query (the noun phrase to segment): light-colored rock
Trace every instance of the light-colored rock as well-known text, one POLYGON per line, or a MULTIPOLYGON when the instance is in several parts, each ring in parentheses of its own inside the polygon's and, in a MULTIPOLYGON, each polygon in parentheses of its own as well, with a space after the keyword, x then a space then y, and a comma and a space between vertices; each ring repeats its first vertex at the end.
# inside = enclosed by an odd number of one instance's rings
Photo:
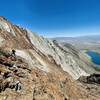
POLYGON ((4 98, 5 96, 7 100, 68 100, 75 100, 87 98, 91 100, 98 100, 100 99, 100 95, 99 94, 100 90, 99 86, 96 86, 84 84, 77 81, 76 80, 81 76, 88 76, 92 73, 96 73, 95 69, 92 66, 89 62, 87 62, 86 58, 73 47, 69 44, 65 47, 55 41, 43 38, 44 37, 39 36, 35 33, 31 32, 30 30, 21 28, 18 26, 11 24, 9 21, 2 17, 0 17, 0 49, 0 65, 1 63, 0 67, 1 77, 0 75, 1 86, 2 88, 2 85, 6 87, 3 91, 1 88, 0 98, 4 98), (15 83, 19 81, 21 85, 21 89, 17 91, 15 88, 17 86, 13 87, 11 84, 15 83), (12 77, 13 81, 9 80, 6 85, 2 84, 2 83, 9 79, 12 77), (14 56, 13 57, 12 52, 13 48, 16 51, 14 56), (87 88, 91 86, 95 88, 94 89, 93 91, 91 87, 89 92, 87 88))

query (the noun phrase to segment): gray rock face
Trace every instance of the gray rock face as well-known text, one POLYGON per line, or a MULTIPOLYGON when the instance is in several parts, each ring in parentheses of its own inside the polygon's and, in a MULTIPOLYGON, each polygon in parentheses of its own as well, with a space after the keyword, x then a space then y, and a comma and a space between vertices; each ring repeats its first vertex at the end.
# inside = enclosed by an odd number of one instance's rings
POLYGON ((19 27, 12 24, 8 21, 4 19, 6 18, 1 17, 0 20, 0 30, 1 28, 0 37, 1 39, 0 46, 6 48, 10 50, 13 48, 16 49, 16 55, 23 57, 27 62, 28 60, 29 65, 32 66, 36 64, 36 63, 38 64, 38 68, 47 72, 51 72, 49 71, 53 69, 50 66, 51 62, 53 64, 55 63, 56 65, 61 67, 64 71, 68 72, 74 79, 78 79, 81 76, 86 76, 93 72, 95 70, 84 62, 85 61, 80 60, 79 56, 79 52, 72 48, 66 47, 66 48, 59 44, 55 41, 44 39, 46 38, 41 37, 27 29, 19 28, 19 27), (36 61, 33 60, 36 59, 36 61), (88 67, 89 71, 87 69, 88 67))

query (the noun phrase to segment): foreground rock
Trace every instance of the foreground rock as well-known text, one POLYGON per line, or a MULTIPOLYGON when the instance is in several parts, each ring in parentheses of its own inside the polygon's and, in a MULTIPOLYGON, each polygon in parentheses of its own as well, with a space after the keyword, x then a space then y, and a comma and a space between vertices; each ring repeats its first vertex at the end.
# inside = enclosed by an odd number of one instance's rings
POLYGON ((37 68, 34 68, 28 67, 28 65, 23 58, 19 57, 18 56, 14 57, 9 53, 5 53, 8 51, 2 52, 4 53, 0 52, 0 90, 0 99, 3 100, 41 100, 82 100, 82 98, 93 100, 99 100, 100 98, 99 91, 100 93, 100 87, 97 85, 92 84, 92 85, 80 83, 80 82, 73 80, 73 78, 69 76, 69 74, 64 72, 63 70, 59 68, 59 69, 54 68, 54 72, 50 73, 49 71, 48 73, 41 70, 37 68))

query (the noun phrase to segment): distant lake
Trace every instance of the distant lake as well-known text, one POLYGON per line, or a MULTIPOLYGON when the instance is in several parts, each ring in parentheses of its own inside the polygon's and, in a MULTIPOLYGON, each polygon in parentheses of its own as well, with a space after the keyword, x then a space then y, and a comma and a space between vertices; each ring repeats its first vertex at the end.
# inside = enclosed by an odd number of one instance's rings
POLYGON ((100 53, 99 53, 92 51, 87 51, 86 54, 88 54, 92 59, 93 63, 94 63, 98 65, 100 65, 100 53))

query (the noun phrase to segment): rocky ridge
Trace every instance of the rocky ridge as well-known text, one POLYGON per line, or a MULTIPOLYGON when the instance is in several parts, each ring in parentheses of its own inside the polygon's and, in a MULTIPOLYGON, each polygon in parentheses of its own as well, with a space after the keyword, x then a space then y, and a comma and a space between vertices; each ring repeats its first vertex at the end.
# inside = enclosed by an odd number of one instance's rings
POLYGON ((32 56, 37 59, 38 59, 40 63, 42 63, 43 66, 42 67, 44 71, 49 71, 47 62, 54 63, 56 63, 56 65, 61 66, 63 70, 69 73, 74 79, 78 79, 80 76, 84 75, 88 75, 90 71, 91 74, 94 70, 93 71, 92 66, 90 69, 92 70, 87 72, 87 68, 89 67, 88 64, 85 63, 81 61, 78 57, 79 56, 78 54, 79 53, 74 50, 77 54, 76 54, 71 51, 71 48, 66 48, 59 44, 55 41, 45 39, 42 37, 41 37, 27 29, 19 28, 21 27, 12 24, 7 20, 5 18, 1 17, 0 20, 1 31, 0 32, 0 39, 1 37, 0 45, 2 48, 6 48, 5 47, 9 50, 13 48, 16 49, 16 55, 21 56, 27 60, 31 59, 29 60, 32 62, 30 62, 33 67, 34 61, 32 58, 32 56), (81 67, 81 66, 84 67, 85 71, 81 67), (47 61, 45 63, 45 59, 49 61, 47 61), (44 58, 44 62, 43 60, 44 58))
POLYGON ((0 76, 1 74, 0 83, 0 99, 3 100, 28 100, 26 99, 33 100, 87 100, 98 100, 100 99, 100 95, 99 94, 100 90, 99 85, 89 84, 82 82, 81 80, 77 81, 78 78, 83 76, 87 77, 96 72, 95 70, 89 62, 87 62, 87 58, 76 50, 68 45, 68 47, 64 47, 60 44, 55 41, 45 39, 45 38, 41 37, 27 29, 20 28, 19 26, 14 25, 8 21, 8 20, 3 17, 0 17, 0 49, 1 47, 0 54, 0 76), (11 55, 11 51, 12 49, 16 50, 16 57, 15 57, 11 55))

